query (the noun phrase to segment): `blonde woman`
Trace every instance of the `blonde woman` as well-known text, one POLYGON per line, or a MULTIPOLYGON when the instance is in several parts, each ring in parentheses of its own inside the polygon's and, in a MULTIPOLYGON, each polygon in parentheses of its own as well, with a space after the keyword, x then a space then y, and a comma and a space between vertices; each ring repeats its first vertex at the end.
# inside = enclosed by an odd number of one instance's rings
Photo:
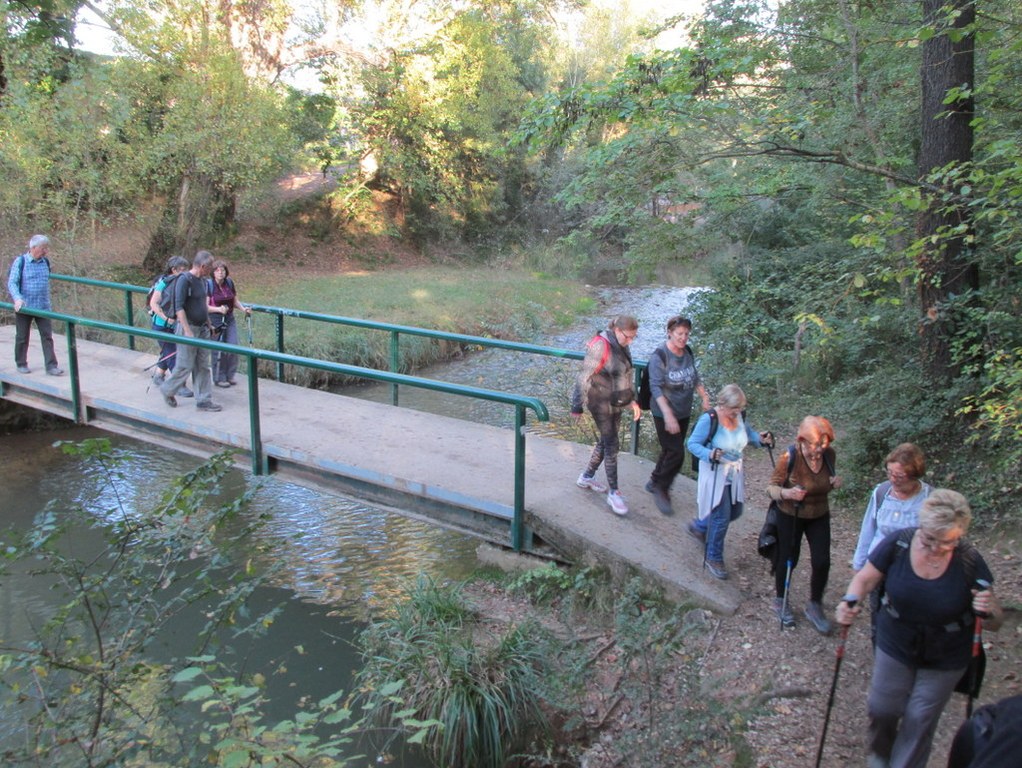
POLYGON ((939 718, 955 687, 967 669, 971 656, 975 616, 983 616, 983 627, 995 632, 1003 621, 1003 611, 992 589, 993 577, 981 554, 964 539, 972 514, 965 496, 950 489, 935 489, 920 507, 918 527, 895 531, 874 548, 864 566, 853 577, 835 615, 838 624, 849 625, 858 617, 864 600, 882 584, 885 593, 878 616, 874 666, 867 703, 868 714, 869 768, 926 768, 934 734, 939 718))

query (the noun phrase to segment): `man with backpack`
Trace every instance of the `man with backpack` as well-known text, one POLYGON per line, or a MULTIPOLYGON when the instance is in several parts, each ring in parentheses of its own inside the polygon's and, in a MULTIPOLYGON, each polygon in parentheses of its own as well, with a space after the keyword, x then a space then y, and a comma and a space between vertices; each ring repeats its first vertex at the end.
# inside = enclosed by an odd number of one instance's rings
POLYGON ((51 319, 22 314, 23 308, 51 311, 49 282, 50 272, 50 263, 47 256, 50 242, 47 236, 37 233, 29 241, 28 252, 15 259, 9 272, 8 289, 13 302, 16 316, 15 360, 18 372, 24 374, 32 373, 27 363, 27 356, 31 323, 35 321, 40 338, 47 375, 62 376, 63 371, 58 364, 54 349, 51 319))
MULTIPOLYGON (((210 339, 206 280, 212 272, 213 255, 204 249, 196 254, 190 270, 181 274, 174 284, 174 305, 176 309, 175 333, 180 337, 210 339)), ((175 396, 184 385, 191 373, 195 389, 196 406, 199 410, 212 412, 221 411, 223 407, 212 400, 212 385, 209 350, 189 344, 177 344, 176 364, 172 375, 159 387, 167 405, 177 407, 177 401, 175 396)))

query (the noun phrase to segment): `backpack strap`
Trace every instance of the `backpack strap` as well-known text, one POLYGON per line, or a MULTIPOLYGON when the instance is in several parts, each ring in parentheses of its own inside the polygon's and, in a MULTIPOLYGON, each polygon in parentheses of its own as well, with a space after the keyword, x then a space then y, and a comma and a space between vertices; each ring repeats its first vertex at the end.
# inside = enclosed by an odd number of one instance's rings
POLYGON ((796 455, 796 448, 794 444, 790 444, 787 449, 787 460, 785 484, 786 487, 790 482, 790 478, 792 473, 796 455))
POLYGON ((874 493, 874 519, 876 517, 885 497, 892 487, 892 483, 888 480, 878 485, 874 493))
POLYGON ((600 362, 591 375, 591 377, 596 375, 603 370, 610 357, 610 343, 608 339, 604 337, 601 333, 597 333, 590 341, 588 346, 590 347, 598 341, 603 343, 604 347, 600 362))

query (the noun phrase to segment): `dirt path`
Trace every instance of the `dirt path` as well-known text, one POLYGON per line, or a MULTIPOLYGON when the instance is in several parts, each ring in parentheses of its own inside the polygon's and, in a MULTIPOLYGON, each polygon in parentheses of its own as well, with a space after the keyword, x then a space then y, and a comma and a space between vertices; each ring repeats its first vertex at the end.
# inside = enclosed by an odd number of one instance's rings
MULTIPOLYGON (((760 703, 758 716, 743 726, 756 768, 805 768, 814 764, 836 662, 837 636, 823 637, 814 630, 801 613, 808 594, 808 551, 803 547, 803 561, 793 574, 792 591, 798 624, 795 629, 782 631, 772 610, 773 582, 768 563, 756 551, 757 536, 767 504, 765 489, 772 471, 767 451, 747 451, 747 514, 730 530, 725 553, 728 569, 745 597, 733 617, 712 616, 676 660, 674 673, 656 693, 662 707, 665 698, 679 720, 691 716, 692 699, 679 699, 680 680, 692 664, 701 665, 700 695, 730 702, 735 710, 748 711, 751 702, 760 703)), ((995 574, 997 592, 1009 610, 1001 632, 985 634, 988 663, 983 693, 976 706, 1018 693, 1022 637, 1018 608, 1022 603, 1022 545, 1017 539, 982 531, 974 539, 995 574)), ((863 616, 849 634, 822 760, 824 766, 865 766, 865 704, 872 666, 868 618, 863 616)), ((587 719, 591 729, 588 742, 593 745, 581 763, 589 768, 616 768, 633 764, 614 747, 626 744, 641 720, 643 702, 620 703, 621 674, 611 662, 590 676, 587 719)), ((832 571, 825 601, 832 611, 851 578, 850 562, 866 501, 861 505, 847 504, 833 508, 832 571)), ((538 610, 521 597, 509 597, 500 588, 485 587, 481 614, 502 624, 535 617, 548 626, 557 622, 549 611, 538 610)), ((952 737, 964 718, 966 698, 955 693, 941 720, 928 768, 945 768, 952 737)), ((593 632, 594 657, 611 656, 615 641, 612 631, 572 625, 571 632, 593 632)), ((706 765, 731 765, 737 759, 721 744, 706 765)), ((675 766, 677 762, 643 762, 643 768, 675 766)), ((684 524, 692 512, 679 510, 678 523, 684 524)), ((683 750, 685 765, 696 765, 690 753, 683 750)))

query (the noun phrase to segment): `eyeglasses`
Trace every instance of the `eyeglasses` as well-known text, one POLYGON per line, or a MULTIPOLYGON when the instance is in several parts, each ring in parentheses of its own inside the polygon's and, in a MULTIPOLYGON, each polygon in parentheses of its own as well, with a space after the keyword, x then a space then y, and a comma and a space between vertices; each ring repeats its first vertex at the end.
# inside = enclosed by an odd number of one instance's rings
POLYGON ((618 333, 619 332, 625 340, 629 341, 633 341, 637 336, 637 331, 629 333, 619 329, 618 333))
POLYGON ((956 537, 949 539, 939 539, 930 533, 920 529, 919 534, 921 544, 926 548, 935 551, 946 551, 956 549, 960 542, 960 537, 956 537))
POLYGON ((914 478, 903 472, 895 472, 888 468, 885 469, 885 473, 892 483, 902 483, 909 480, 914 480, 914 478))

